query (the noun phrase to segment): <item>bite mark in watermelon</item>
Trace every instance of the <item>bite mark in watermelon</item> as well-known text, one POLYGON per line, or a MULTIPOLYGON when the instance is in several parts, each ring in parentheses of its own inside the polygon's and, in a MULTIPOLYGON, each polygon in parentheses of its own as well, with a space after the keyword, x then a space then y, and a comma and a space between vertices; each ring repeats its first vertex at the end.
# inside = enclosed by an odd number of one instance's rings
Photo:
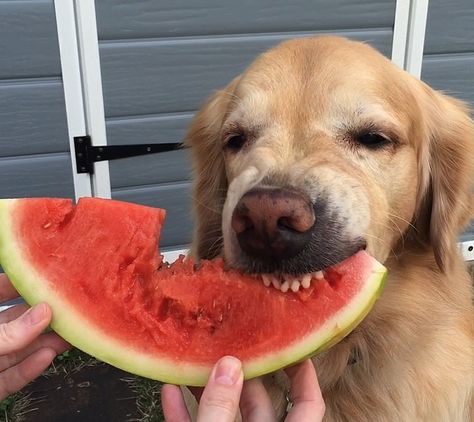
POLYGON ((202 261, 197 269, 192 260, 181 259, 171 265, 164 264, 158 250, 158 241, 165 214, 163 210, 111 200, 82 198, 75 207, 69 199, 26 199, 0 200, 0 262, 18 291, 30 305, 46 301, 53 310, 52 328, 73 345, 101 360, 132 373, 170 383, 200 386, 205 384, 213 364, 223 355, 232 355, 242 359, 245 378, 252 378, 282 368, 328 348, 349 333, 369 312, 382 289, 386 272, 386 268, 362 251, 325 272, 331 276, 313 278, 308 288, 298 292, 284 292, 264 286, 260 277, 242 274, 235 270, 225 270, 223 260, 202 261))

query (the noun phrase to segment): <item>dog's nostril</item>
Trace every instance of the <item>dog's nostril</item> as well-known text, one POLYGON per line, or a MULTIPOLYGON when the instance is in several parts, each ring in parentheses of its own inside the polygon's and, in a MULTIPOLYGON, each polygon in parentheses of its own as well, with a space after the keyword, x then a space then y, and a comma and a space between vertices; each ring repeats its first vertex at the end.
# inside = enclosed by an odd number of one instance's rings
POLYGON ((254 225, 250 217, 246 215, 244 215, 234 214, 233 219, 232 217, 231 225, 236 234, 239 234, 244 232, 249 229, 251 229, 254 225))
POLYGON ((278 229, 283 230, 291 231, 295 233, 302 233, 306 232, 312 228, 315 223, 315 217, 310 206, 308 206, 307 209, 296 214, 291 216, 285 216, 278 218, 276 225, 277 224, 278 229))
POLYGON ((280 217, 277 221, 277 227, 282 230, 299 231, 295 228, 295 224, 294 219, 289 218, 291 217, 280 217))

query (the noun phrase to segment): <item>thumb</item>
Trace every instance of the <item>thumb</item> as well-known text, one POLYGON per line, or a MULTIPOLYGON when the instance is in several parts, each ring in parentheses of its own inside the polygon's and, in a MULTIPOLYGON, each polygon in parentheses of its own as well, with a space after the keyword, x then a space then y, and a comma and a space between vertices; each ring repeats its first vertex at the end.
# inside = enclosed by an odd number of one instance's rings
POLYGON ((227 356, 220 359, 215 366, 211 374, 208 382, 202 394, 199 406, 197 420, 199 422, 234 422, 238 411, 240 397, 243 384, 243 374, 241 362, 236 358, 227 356))
POLYGON ((46 304, 42 303, 31 308, 18 318, 6 323, 0 324, 0 355, 4 355, 21 350, 33 341, 47 326, 51 319, 51 310, 46 304))

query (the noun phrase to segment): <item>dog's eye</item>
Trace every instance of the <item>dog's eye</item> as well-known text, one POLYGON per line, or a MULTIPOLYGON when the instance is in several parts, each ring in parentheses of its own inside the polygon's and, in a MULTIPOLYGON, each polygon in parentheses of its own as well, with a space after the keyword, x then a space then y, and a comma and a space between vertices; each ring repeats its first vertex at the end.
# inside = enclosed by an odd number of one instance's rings
POLYGON ((245 144, 247 142, 247 138, 246 135, 242 134, 235 134, 230 136, 229 136, 225 144, 226 148, 230 149, 232 151, 237 151, 241 149, 245 144))
POLYGON ((370 148, 374 149, 382 147, 390 143, 390 139, 383 134, 376 132, 367 132, 356 135, 356 139, 358 143, 370 148))

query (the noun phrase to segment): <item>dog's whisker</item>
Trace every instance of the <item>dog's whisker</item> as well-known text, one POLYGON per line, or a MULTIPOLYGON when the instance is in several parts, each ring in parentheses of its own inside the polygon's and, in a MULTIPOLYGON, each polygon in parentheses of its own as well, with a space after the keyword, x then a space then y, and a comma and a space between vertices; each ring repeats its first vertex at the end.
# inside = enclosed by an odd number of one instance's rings
POLYGON ((212 254, 215 252, 219 252, 219 251, 221 248, 221 244, 219 244, 223 242, 223 236, 218 236, 209 247, 208 250, 208 254, 214 255, 212 254))
POLYGON ((363 233, 362 236, 372 238, 378 241, 387 246, 389 246, 389 249, 392 254, 397 257, 398 256, 394 249, 390 246, 388 241, 382 238, 372 234, 367 233, 363 233))
POLYGON ((406 223, 412 228, 416 231, 418 231, 418 229, 409 221, 405 219, 404 218, 392 213, 388 212, 387 211, 388 216, 392 218, 396 218, 406 223))
POLYGON ((388 245, 388 242, 384 239, 375 235, 370 234, 366 233, 362 233, 363 238, 364 237, 367 237, 372 238, 379 241, 385 245, 388 245))
POLYGON ((400 235, 399 238, 402 244, 402 249, 404 249, 405 245, 405 234, 401 229, 397 223, 390 217, 389 218, 390 222, 394 223, 393 224, 397 229, 400 235))
POLYGON ((222 236, 222 230, 215 228, 217 229, 207 230, 206 229, 206 233, 207 237, 215 237, 216 235, 221 236, 222 236))
POLYGON ((213 208, 206 204, 201 201, 194 196, 192 195, 191 197, 194 202, 198 205, 213 213, 220 215, 222 212, 222 208, 216 208, 218 209, 213 208))

